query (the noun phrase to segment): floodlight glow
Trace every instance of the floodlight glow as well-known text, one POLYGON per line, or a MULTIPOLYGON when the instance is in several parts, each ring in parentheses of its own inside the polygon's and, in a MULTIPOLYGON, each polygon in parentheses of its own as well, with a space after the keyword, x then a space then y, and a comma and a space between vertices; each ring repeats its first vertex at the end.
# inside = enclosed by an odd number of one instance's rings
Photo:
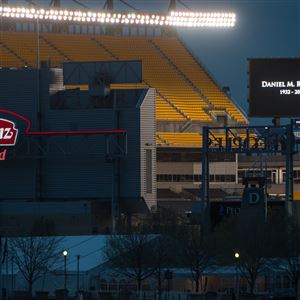
POLYGON ((168 15, 163 15, 155 14, 147 15, 132 13, 110 13, 91 11, 77 11, 62 9, 48 9, 44 8, 40 9, 21 7, 0 6, 0 17, 14 19, 14 18, 27 20, 36 19, 52 21, 68 22, 101 23, 106 23, 111 24, 116 23, 142 25, 144 24, 156 26, 194 27, 234 27, 236 22, 236 15, 231 12, 183 12, 173 11, 168 15))

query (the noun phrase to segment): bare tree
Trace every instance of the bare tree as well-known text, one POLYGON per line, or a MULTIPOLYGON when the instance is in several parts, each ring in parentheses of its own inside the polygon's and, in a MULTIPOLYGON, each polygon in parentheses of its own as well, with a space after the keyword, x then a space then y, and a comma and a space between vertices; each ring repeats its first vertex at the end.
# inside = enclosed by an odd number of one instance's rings
POLYGON ((104 249, 104 254, 107 261, 107 265, 118 273, 134 280, 137 282, 138 291, 140 294, 142 282, 153 274, 155 270, 153 266, 153 252, 150 244, 154 237, 150 235, 138 232, 131 232, 125 235, 114 235, 109 238, 104 249))
POLYGON ((157 283, 158 299, 161 299, 162 293, 162 285, 165 273, 164 271, 172 266, 176 263, 176 258, 177 254, 175 249, 176 245, 174 240, 166 235, 162 234, 155 237, 151 243, 151 247, 153 252, 153 263, 152 263, 154 270, 154 274, 156 278, 157 283))
POLYGON ((265 270, 267 268, 270 256, 270 248, 272 248, 272 238, 271 226, 265 222, 263 218, 254 216, 253 214, 244 213, 238 217, 225 220, 216 229, 218 237, 219 248, 222 247, 222 255, 219 257, 222 262, 235 264, 238 269, 247 282, 251 293, 253 295, 257 279, 265 270), (235 251, 239 253, 239 258, 235 260, 234 255, 235 251))
POLYGON ((176 240, 177 234, 178 229, 183 222, 183 218, 170 208, 158 207, 156 212, 149 214, 145 220, 143 225, 145 229, 148 233, 154 233, 156 234, 155 238, 151 241, 151 245, 153 257, 152 265, 154 269, 154 275, 156 279, 157 285, 158 299, 161 299, 162 295, 163 286, 162 286, 165 275, 165 271, 172 266, 176 266, 176 262, 178 261, 178 251, 176 250, 178 245, 176 240))
MULTIPOLYGON (((213 245, 213 235, 205 232, 203 225, 188 225, 186 226, 182 226, 178 229, 177 238, 181 252, 183 261, 184 264, 188 265, 191 271, 192 277, 195 283, 195 291, 199 293, 200 287, 200 279, 202 278, 204 270, 211 266, 215 263, 215 249, 216 249, 213 245)), ((201 288, 203 288, 202 285, 201 283, 201 288)))
POLYGON ((278 256, 281 257, 281 261, 277 265, 280 271, 283 271, 287 273, 294 287, 294 291, 295 299, 298 299, 298 286, 300 279, 300 224, 299 219, 295 216, 285 216, 277 223, 280 224, 280 230, 277 234, 277 243, 276 247, 280 252, 278 256))
POLYGON ((237 249, 240 255, 237 266, 240 271, 242 275, 247 281, 250 288, 250 293, 254 295, 254 292, 256 281, 259 275, 266 269, 268 261, 268 247, 270 246, 269 241, 268 231, 268 227, 266 223, 260 219, 252 220, 243 216, 243 219, 241 219, 237 228, 236 229, 236 238, 235 249, 237 249))
POLYGON ((9 244, 9 250, 14 256, 14 262, 17 266, 19 270, 27 282, 28 286, 28 291, 32 294, 33 285, 36 281, 39 278, 50 270, 53 266, 60 254, 59 250, 62 239, 55 237, 21 237, 10 239, 9 244))

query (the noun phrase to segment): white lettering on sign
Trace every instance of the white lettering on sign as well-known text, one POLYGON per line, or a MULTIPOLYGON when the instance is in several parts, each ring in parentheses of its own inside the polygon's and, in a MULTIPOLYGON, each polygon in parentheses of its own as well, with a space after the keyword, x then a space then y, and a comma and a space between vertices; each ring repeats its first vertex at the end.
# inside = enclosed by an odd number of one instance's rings
POLYGON ((268 87, 286 87, 285 82, 279 81, 281 82, 276 82, 262 81, 262 86, 263 88, 268 87))
POLYGON ((240 212, 240 208, 238 207, 228 207, 227 205, 226 210, 226 215, 238 215, 240 212))
POLYGON ((13 135, 13 132, 11 128, 0 128, 0 139, 11 139, 13 135))
POLYGON ((254 192, 250 192, 252 193, 249 193, 249 204, 255 204, 259 202, 260 198, 260 197, 259 193, 254 192))
POLYGON ((16 143, 18 133, 18 129, 15 128, 15 123, 9 120, 0 118, 0 146, 14 146, 16 143))
POLYGON ((277 88, 296 87, 300 87, 300 81, 261 81, 261 87, 264 88, 277 88))
POLYGON ((294 131, 294 135, 296 138, 300 138, 300 131, 294 131))

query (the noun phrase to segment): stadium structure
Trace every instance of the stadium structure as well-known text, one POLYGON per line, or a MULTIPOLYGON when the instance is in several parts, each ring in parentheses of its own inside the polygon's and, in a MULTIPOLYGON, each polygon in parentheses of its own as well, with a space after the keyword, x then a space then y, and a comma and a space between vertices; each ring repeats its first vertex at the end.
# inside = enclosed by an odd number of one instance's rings
MULTIPOLYGON (((1 181, 4 185, 1 191, 2 235, 29 234, 34 229, 45 227, 46 232, 58 230, 60 234, 97 233, 110 230, 111 222, 110 215, 114 215, 114 200, 118 203, 115 213, 129 216, 155 210, 157 206, 170 207, 182 213, 189 213, 200 199, 202 127, 247 126, 249 122, 246 113, 231 99, 228 89, 221 87, 197 57, 181 39, 172 26, 161 26, 160 21, 147 24, 131 22, 133 15, 125 22, 92 23, 85 20, 68 22, 68 18, 58 22, 60 14, 57 7, 57 19, 35 18, 33 10, 31 18, 21 17, 26 13, 3 4, 0 27, 0 80, 1 118, 11 119, 24 131, 24 124, 8 112, 14 112, 31 121, 32 132, 53 132, 49 138, 41 134, 29 139, 33 150, 24 155, 25 145, 7 154, 7 159, 1 162, 1 181), (70 158, 58 157, 58 150, 43 152, 50 139, 61 148, 66 146, 75 151, 75 157, 70 158), (118 144, 115 149, 116 158, 108 151, 110 138, 105 130, 124 130, 123 136, 113 135, 112 141, 118 144), (86 145, 97 148, 99 157, 95 157, 88 152, 86 145), (124 135, 126 147, 124 157, 120 153, 124 135), (90 73, 84 81, 84 74, 88 68, 90 73), (77 132, 78 136, 71 136, 69 132, 77 132), (96 142, 97 129, 100 143, 96 142)), ((210 156, 210 198, 214 201, 237 201, 241 199, 243 187, 242 178, 248 170, 261 171, 262 162, 247 156, 227 153, 210 156)), ((268 193, 279 199, 284 194, 285 170, 283 156, 265 158, 263 171, 268 181, 268 193)), ((299 197, 300 159, 295 155, 294 179, 295 183, 295 198, 299 197)), ((215 128, 214 133, 217 137, 224 135, 221 130, 215 128)))

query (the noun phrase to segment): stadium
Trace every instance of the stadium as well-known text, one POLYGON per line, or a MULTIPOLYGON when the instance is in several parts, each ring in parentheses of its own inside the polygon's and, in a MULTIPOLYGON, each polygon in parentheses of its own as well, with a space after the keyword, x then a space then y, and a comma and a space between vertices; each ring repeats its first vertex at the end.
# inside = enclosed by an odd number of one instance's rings
MULTIPOLYGON (((5 236, 36 233, 43 228, 47 233, 64 235, 104 233, 113 230, 115 221, 122 214, 130 220, 132 216, 154 211, 159 207, 170 208, 182 214, 198 212, 203 183, 201 158, 204 139, 202 133, 204 127, 208 127, 215 140, 227 139, 224 127, 231 128, 232 139, 249 137, 243 129, 249 125, 248 115, 231 99, 229 90, 221 87, 197 57, 181 39, 173 26, 164 26, 163 22, 173 22, 179 26, 233 26, 235 18, 230 12, 213 16, 214 20, 202 21, 186 24, 180 18, 191 17, 187 15, 173 14, 171 20, 162 15, 116 14, 113 10, 112 1, 106 1, 106 9, 98 19, 96 13, 85 11, 74 13, 70 9, 60 8, 60 1, 52 1, 49 9, 30 6, 24 8, 10 5, 9 1, 2 1, 0 39, 0 79, 1 117, 11 120, 19 129, 18 145, 13 149, 1 145, 2 160, 1 164, 6 171, 0 174, 1 182, 6 183, 1 192, 1 234, 5 236), (218 22, 218 17, 233 19, 218 22)), ((260 174, 266 178, 266 192, 271 200, 281 205, 286 197, 286 160, 284 155, 249 156, 242 153, 224 152, 209 154, 209 199, 219 205, 223 203, 229 207, 228 214, 233 213, 236 203, 241 201, 244 187, 242 178, 249 174, 260 174)), ((294 155, 292 174, 292 200, 300 199, 300 160, 298 155, 294 155)), ((250 134, 253 144, 258 131, 254 130, 250 134)), ((171 1, 170 9, 174 8, 176 1, 171 1)))

